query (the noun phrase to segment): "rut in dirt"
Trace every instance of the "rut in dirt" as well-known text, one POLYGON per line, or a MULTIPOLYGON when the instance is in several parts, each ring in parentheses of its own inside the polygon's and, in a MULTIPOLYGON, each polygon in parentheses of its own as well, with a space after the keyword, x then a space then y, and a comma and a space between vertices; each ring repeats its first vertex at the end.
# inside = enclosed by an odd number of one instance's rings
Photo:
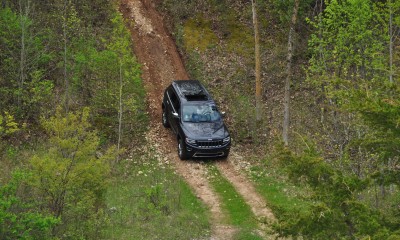
MULTIPOLYGON (((235 227, 224 224, 225 215, 221 209, 221 202, 219 198, 207 181, 205 166, 199 162, 191 161, 182 161, 177 157, 176 148, 176 141, 170 132, 161 127, 161 103, 164 89, 175 79, 190 79, 186 71, 171 35, 167 32, 163 22, 163 18, 156 10, 154 3, 150 0, 120 0, 120 10, 127 21, 133 41, 135 54, 142 66, 142 77, 147 94, 148 110, 151 119, 149 132, 147 134, 147 138, 150 144, 156 146, 160 155, 167 161, 173 164, 179 174, 184 178, 194 191, 197 196, 208 206, 211 212, 212 235, 211 239, 232 239, 236 231, 235 227)), ((240 161, 240 156, 233 152, 227 161, 217 162, 217 167, 243 197, 251 208, 257 218, 264 219, 263 221, 270 222, 275 220, 271 211, 267 208, 266 203, 263 199, 255 190, 251 183, 235 169, 233 162, 240 161)))

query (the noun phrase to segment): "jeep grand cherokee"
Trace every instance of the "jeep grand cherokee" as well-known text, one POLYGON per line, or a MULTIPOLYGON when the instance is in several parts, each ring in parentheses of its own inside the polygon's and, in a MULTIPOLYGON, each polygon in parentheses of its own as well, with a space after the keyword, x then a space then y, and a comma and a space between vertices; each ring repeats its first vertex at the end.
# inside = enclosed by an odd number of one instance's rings
POLYGON ((162 103, 162 123, 164 127, 172 129, 177 138, 178 144, 178 155, 182 160, 194 157, 226 157, 229 155, 231 140, 228 130, 223 121, 222 116, 210 95, 199 81, 195 80, 178 80, 173 82, 165 91, 162 103))

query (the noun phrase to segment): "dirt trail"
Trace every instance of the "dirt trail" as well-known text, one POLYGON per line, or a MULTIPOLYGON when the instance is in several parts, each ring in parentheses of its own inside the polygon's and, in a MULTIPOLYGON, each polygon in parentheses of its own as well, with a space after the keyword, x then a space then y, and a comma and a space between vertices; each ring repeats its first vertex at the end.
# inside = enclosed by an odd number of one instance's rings
POLYGON ((235 160, 237 161, 240 156, 231 154, 229 161, 220 161, 216 164, 219 170, 224 176, 234 187, 239 194, 243 197, 246 202, 251 208, 252 211, 257 218, 261 229, 264 230, 268 227, 268 225, 277 220, 272 212, 268 207, 264 199, 257 192, 254 187, 252 183, 247 180, 235 167, 231 162, 235 160))
MULTIPOLYGON (((151 118, 150 127, 147 137, 149 144, 153 145, 159 151, 159 155, 163 157, 163 161, 168 162, 174 165, 178 173, 185 179, 195 192, 198 197, 211 209, 212 235, 211 239, 232 239, 236 229, 232 226, 224 224, 224 214, 221 209, 221 202, 217 195, 207 181, 205 167, 201 162, 193 161, 180 161, 176 152, 176 141, 170 132, 161 127, 161 103, 164 89, 175 79, 189 79, 188 75, 185 69, 180 56, 172 39, 163 24, 163 19, 155 9, 154 3, 150 0, 121 0, 120 10, 129 23, 134 45, 135 54, 142 65, 142 76, 147 94, 147 99, 149 106, 149 113, 151 118)), ((238 173, 230 162, 232 156, 228 161, 219 162, 217 166, 224 175, 233 185, 251 207, 254 213, 259 219, 274 220, 273 214, 266 206, 265 201, 258 195, 249 181, 238 173)))

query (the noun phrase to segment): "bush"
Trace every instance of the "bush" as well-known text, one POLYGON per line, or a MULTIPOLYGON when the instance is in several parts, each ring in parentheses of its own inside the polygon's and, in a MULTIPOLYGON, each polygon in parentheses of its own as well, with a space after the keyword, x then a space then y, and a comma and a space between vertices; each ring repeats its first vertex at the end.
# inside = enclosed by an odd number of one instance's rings
POLYGON ((40 212, 35 200, 36 199, 31 198, 28 192, 24 191, 27 185, 26 184, 30 176, 28 173, 20 171, 15 171, 12 176, 12 179, 6 184, 0 187, 0 239, 51 239, 51 230, 59 221, 58 219, 46 212, 40 212))
POLYGON ((98 153, 99 141, 96 131, 91 130, 91 126, 88 121, 89 113, 89 108, 84 108, 83 112, 62 114, 59 107, 55 116, 48 119, 43 119, 42 124, 49 138, 49 143, 48 148, 45 152, 41 152, 32 157, 30 161, 31 169, 32 173, 30 179, 31 184, 36 190, 34 193, 41 204, 41 208, 51 212, 53 216, 62 220, 63 224, 57 227, 55 232, 57 236, 66 235, 77 238, 86 238, 92 234, 91 230, 93 230, 88 224, 93 218, 97 217, 98 212, 102 207, 104 203, 104 195, 107 188, 107 180, 110 170, 110 163, 115 155, 115 148, 111 148, 106 154, 102 155, 98 153))

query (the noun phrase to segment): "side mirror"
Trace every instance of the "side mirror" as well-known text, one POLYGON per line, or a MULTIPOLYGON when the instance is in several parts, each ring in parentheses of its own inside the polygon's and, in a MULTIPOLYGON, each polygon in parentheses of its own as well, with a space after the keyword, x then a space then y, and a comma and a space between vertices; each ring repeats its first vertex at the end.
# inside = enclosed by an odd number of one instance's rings
POLYGON ((179 118, 179 114, 175 112, 172 112, 173 117, 175 118, 179 118))

